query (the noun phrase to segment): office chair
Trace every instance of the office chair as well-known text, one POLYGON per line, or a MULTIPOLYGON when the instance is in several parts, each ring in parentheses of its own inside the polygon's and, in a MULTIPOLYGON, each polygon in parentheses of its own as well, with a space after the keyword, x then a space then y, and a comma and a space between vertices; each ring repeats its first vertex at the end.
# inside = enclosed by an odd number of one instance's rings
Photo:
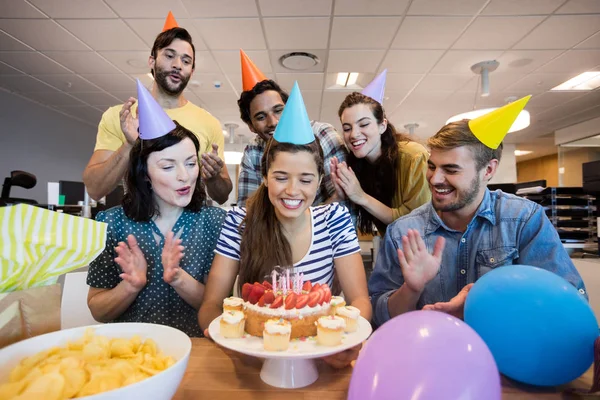
POLYGON ((32 199, 14 198, 10 198, 10 191, 13 186, 29 189, 33 188, 37 182, 35 175, 24 171, 16 170, 11 172, 10 176, 5 178, 0 196, 0 206, 4 206, 22 203, 29 204, 37 204, 37 201, 32 199))

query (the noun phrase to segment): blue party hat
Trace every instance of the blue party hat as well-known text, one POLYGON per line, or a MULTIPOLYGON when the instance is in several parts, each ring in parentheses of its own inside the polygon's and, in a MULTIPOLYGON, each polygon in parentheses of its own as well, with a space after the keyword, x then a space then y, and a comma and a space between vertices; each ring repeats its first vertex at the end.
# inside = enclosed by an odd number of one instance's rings
POLYGON ((385 69, 370 83, 363 89, 361 93, 372 98, 381 104, 383 103, 387 74, 387 69, 385 69))
POLYGON ((274 133, 274 139, 281 142, 303 145, 313 142, 315 138, 305 106, 302 95, 298 86, 297 82, 295 82, 279 121, 274 133))
POLYGON ((143 86, 139 79, 137 79, 138 106, 139 114, 139 134, 141 139, 146 140, 155 139, 165 135, 177 127, 176 125, 152 96, 148 90, 143 86))

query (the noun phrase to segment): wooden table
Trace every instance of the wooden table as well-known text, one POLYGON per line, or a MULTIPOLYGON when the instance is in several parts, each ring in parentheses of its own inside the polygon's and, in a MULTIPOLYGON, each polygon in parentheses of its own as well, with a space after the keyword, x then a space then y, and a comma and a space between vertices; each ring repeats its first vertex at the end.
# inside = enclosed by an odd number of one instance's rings
MULTIPOLYGON (((317 381, 308 387, 297 389, 281 389, 270 386, 263 382, 260 377, 261 361, 218 346, 212 340, 193 338, 191 355, 185 376, 173 400, 196 399, 226 400, 345 400, 352 372, 352 366, 339 371, 332 368, 322 362, 318 362, 319 377, 317 381)), ((568 385, 555 389, 544 389, 529 387, 515 383, 503 378, 503 400, 556 399, 584 399, 580 396, 560 393, 569 388, 587 389, 591 388, 592 374, 591 368, 582 377, 568 385)), ((586 396, 585 399, 594 398, 600 400, 600 396, 586 396)))

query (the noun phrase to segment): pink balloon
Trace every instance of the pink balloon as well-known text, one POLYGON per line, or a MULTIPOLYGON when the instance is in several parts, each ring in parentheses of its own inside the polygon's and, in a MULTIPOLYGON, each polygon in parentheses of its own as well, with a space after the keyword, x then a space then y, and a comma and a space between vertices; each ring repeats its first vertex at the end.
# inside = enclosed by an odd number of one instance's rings
POLYGON ((425 399, 501 400, 501 389, 500 376, 492 354, 486 345, 476 332, 462 321, 447 314, 435 311, 415 311, 398 316, 382 325, 370 338, 358 357, 351 379, 348 400, 425 399))

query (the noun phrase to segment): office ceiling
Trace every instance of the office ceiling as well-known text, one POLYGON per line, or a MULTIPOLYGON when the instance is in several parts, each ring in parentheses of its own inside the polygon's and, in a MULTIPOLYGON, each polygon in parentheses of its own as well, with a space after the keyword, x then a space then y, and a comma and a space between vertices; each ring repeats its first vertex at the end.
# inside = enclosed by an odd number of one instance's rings
POLYGON ((236 141, 245 142, 251 134, 239 119, 236 101, 241 91, 239 49, 243 48, 263 72, 289 90, 296 79, 300 83, 310 118, 329 122, 340 128, 336 110, 348 91, 330 89, 338 72, 360 72, 358 83, 364 85, 383 69, 388 68, 388 79, 384 104, 389 120, 402 130, 405 124, 419 123, 415 135, 422 139, 433 135, 451 115, 472 109, 503 105, 507 97, 534 94, 527 108, 533 114, 530 128, 509 136, 508 140, 524 148, 533 143, 540 154, 543 142, 553 149, 549 134, 556 130, 600 115, 600 91, 549 93, 550 88, 582 72, 600 68, 600 0, 168 0, 0 0, 0 87, 28 98, 93 125, 97 124, 104 110, 135 94, 135 77, 150 85, 147 62, 152 41, 162 28, 166 14, 172 10, 179 24, 191 32, 196 46, 196 71, 186 92, 188 99, 212 112, 222 123, 233 122, 239 125, 236 141), (280 65, 279 56, 292 51, 307 51, 317 56, 321 62, 307 71, 294 72, 280 65), (491 96, 477 97, 479 78, 469 69, 472 64, 485 60, 498 60, 501 66, 490 74, 491 96))

